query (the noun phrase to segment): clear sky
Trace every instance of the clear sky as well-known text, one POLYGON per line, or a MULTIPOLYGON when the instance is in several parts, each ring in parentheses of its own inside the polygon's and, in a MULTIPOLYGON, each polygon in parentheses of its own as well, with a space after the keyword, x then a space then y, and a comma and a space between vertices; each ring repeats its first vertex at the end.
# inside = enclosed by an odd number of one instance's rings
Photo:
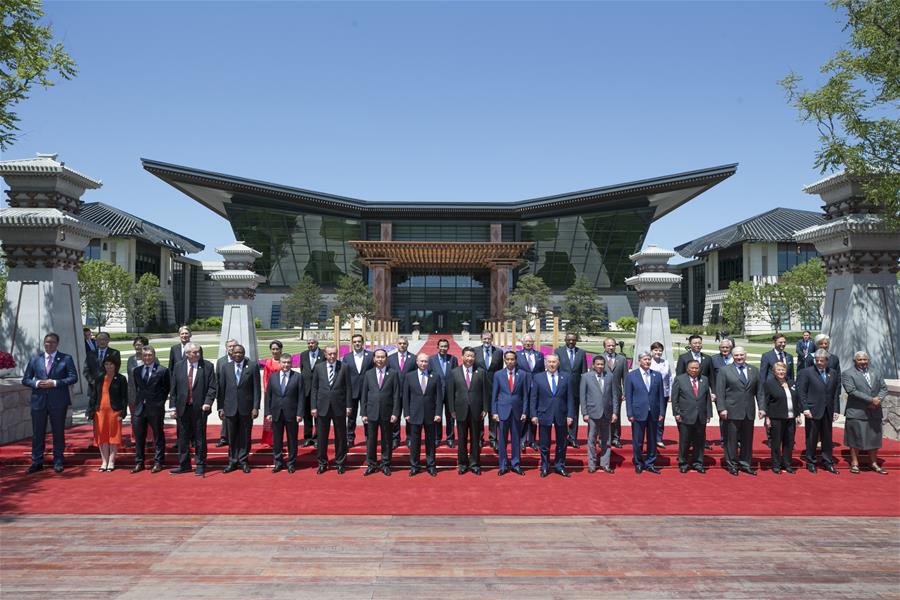
POLYGON ((776 206, 819 210, 818 199, 800 190, 821 176, 812 166, 817 141, 815 128, 801 125, 776 82, 793 69, 816 82, 820 65, 847 40, 839 15, 823 2, 514 3, 86 2, 47 2, 47 18, 79 66, 79 77, 48 90, 38 89, 20 108, 21 140, 2 157, 8 159, 55 151, 72 167, 104 182, 102 189, 85 193, 84 201, 105 201, 207 245, 199 259, 217 259, 214 248, 234 241, 228 222, 141 169, 140 157, 370 200, 493 201, 526 199, 738 162, 738 174, 652 225, 646 242, 671 247, 776 206))

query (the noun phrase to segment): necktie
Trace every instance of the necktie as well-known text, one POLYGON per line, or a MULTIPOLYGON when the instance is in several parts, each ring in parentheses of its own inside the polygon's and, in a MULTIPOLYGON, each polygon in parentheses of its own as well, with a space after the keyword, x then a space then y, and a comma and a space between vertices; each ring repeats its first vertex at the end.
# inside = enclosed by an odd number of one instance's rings
POLYGON ((600 374, 596 375, 600 390, 601 396, 603 393, 603 379, 600 374))
POLYGON ((288 375, 286 373, 282 373, 281 378, 281 391, 282 395, 284 394, 287 382, 288 375))
POLYGON ((378 371, 378 385, 379 389, 381 389, 383 385, 383 372, 380 368, 378 371))
POLYGON ((869 386, 871 386, 871 382, 870 375, 868 371, 864 371, 864 376, 866 381, 869 386))
POLYGON ((423 394, 426 392, 427 384, 427 378, 426 374, 423 370, 421 373, 420 371, 420 382, 421 390, 423 394))
POLYGON ((529 365, 529 369, 533 372, 535 365, 535 361, 533 352, 528 352, 527 356, 527 360, 529 365))
POLYGON ((822 378, 823 383, 827 383, 827 376, 826 371, 822 370, 820 372, 821 380, 822 378))
POLYGON ((106 351, 105 349, 101 349, 100 351, 99 349, 99 361, 102 365, 103 360, 105 356, 106 351))
POLYGON ((745 384, 747 383, 747 379, 746 375, 744 371, 744 365, 740 365, 738 370, 739 372, 739 376, 742 382, 745 384))
POLYGON ((780 362, 784 362, 784 356, 782 352, 778 352, 778 361, 780 362))
POLYGON ((328 379, 329 385, 332 385, 334 381, 334 366, 332 363, 330 366, 329 364, 328 379))
POLYGON ((403 372, 405 360, 405 353, 404 353, 400 355, 399 361, 400 371, 403 372))
POLYGON ((649 370, 644 373, 645 386, 648 392, 650 391, 651 383, 650 374, 649 370))
POLYGON ((314 367, 317 360, 317 353, 315 354, 310 353, 310 364, 311 368, 314 367))
POLYGON ((465 371, 465 377, 466 385, 467 389, 470 389, 471 379, 470 372, 468 368, 466 368, 465 371))
POLYGON ((45 374, 49 377, 52 366, 52 356, 48 355, 46 360, 45 369, 45 374))
POLYGON ((192 404, 192 391, 194 376, 194 368, 195 368, 193 363, 191 363, 189 368, 188 381, 187 404, 190 405, 192 404))
POLYGON ((614 354, 612 355, 608 355, 607 365, 610 370, 613 370, 615 365, 615 356, 614 354))
POLYGON ((692 379, 692 387, 694 395, 697 396, 698 394, 698 387, 697 380, 693 378, 692 379))
POLYGON ((490 365, 490 348, 485 346, 484 351, 484 357, 485 367, 489 367, 490 365))
POLYGON ((240 378, 241 374, 241 364, 237 363, 235 363, 235 383, 239 383, 240 378))
POLYGON ((570 366, 574 371, 575 361, 575 353, 574 349, 569 349, 569 354, 570 366))
POLYGON ((150 374, 150 367, 145 365, 144 370, 144 383, 149 382, 150 374))
POLYGON ((509 371, 508 374, 508 378, 509 388, 510 392, 512 392, 514 388, 514 376, 513 371, 509 371))
POLYGON ((446 357, 441 356, 441 362, 442 372, 445 377, 446 375, 446 370, 447 362, 446 357))
POLYGON ((551 392, 554 396, 556 393, 557 386, 556 383, 556 375, 554 372, 551 376, 551 392))

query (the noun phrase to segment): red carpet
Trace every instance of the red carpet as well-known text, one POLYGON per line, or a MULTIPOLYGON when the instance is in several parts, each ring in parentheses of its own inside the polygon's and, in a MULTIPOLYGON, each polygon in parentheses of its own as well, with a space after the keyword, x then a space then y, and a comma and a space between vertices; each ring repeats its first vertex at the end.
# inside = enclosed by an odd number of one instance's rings
POLYGON ((458 361, 461 361, 462 349, 454 339, 452 334, 430 334, 424 344, 418 352, 422 352, 427 353, 430 357, 438 353, 438 341, 441 339, 446 339, 449 343, 449 354, 457 357, 458 361))
MULTIPOLYGON (((707 464, 713 467, 704 476, 693 472, 681 474, 674 467, 675 444, 661 451, 662 475, 635 474, 630 463, 630 446, 613 452, 614 475, 585 472, 586 448, 569 451, 570 480, 554 474, 545 479, 537 476, 538 453, 529 449, 522 459, 527 476, 496 476, 496 456, 487 448, 482 462, 486 469, 482 477, 456 474, 455 450, 442 445, 438 455, 439 474, 435 479, 423 472, 412 479, 407 476, 407 452, 403 446, 394 453, 392 478, 377 474, 363 478, 364 446, 352 447, 346 475, 340 476, 332 470, 321 476, 315 475, 314 449, 301 449, 296 474, 270 474, 271 453, 259 448, 260 427, 254 433, 253 473, 222 473, 225 450, 210 447, 210 470, 204 480, 191 475, 172 476, 166 472, 129 474, 133 453, 121 453, 114 473, 98 473, 99 453, 86 450, 91 435, 88 425, 68 430, 67 471, 57 475, 49 469, 27 477, 23 472, 29 461, 29 440, 0 447, 0 514, 76 513, 81 514, 182 514, 199 512, 217 514, 266 514, 479 515, 808 515, 900 516, 900 444, 887 439, 881 454, 891 475, 882 476, 866 471, 858 475, 849 474, 845 457, 839 461, 839 477, 824 472, 775 475, 768 470, 768 449, 761 444, 761 429, 757 430, 754 458, 764 466, 757 477, 729 475, 717 466, 722 452, 717 446, 707 456, 707 464)), ((674 428, 668 429, 666 439, 674 441, 674 428)), ((175 455, 168 453, 168 466, 175 465, 175 455)), ((795 457, 803 447, 799 436, 795 457)), ((210 440, 218 432, 210 426, 210 440)))

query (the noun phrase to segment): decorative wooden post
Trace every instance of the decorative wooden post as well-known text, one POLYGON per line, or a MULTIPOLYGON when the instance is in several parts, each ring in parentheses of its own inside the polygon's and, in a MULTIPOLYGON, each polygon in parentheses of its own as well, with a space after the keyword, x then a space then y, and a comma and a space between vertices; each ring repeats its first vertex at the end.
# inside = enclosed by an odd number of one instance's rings
POLYGON ((552 325, 553 329, 552 334, 552 343, 554 349, 559 347, 559 318, 555 316, 552 319, 552 325))
POLYGON ((336 315, 334 317, 333 335, 334 345, 338 353, 338 356, 340 356, 340 317, 336 315))

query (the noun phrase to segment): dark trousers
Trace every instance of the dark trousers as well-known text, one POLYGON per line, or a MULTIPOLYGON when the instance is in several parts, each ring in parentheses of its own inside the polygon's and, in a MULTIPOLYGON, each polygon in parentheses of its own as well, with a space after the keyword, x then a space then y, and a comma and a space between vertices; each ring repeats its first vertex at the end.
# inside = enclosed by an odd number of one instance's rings
POLYGON ((725 462, 726 466, 733 468, 743 467, 748 469, 751 465, 753 437, 753 419, 747 419, 735 420, 731 419, 725 419, 726 429, 724 442, 725 448, 725 462), (738 444, 740 444, 740 454, 738 457, 738 444))
MULTIPOLYGON (((177 417, 177 441, 179 457, 179 466, 184 469, 190 469, 191 460, 190 455, 191 445, 193 444, 195 451, 195 463, 198 468, 205 468, 207 455, 207 445, 206 430, 208 413, 204 412, 200 403, 195 403, 186 406, 182 415, 177 417)), ((165 445, 157 441, 157 450, 165 445)), ((160 417, 160 432, 162 421, 160 417)), ((163 462, 160 457, 157 462, 163 462)), ((158 433, 154 430, 155 438, 158 433)))
MULTIPOLYGON (((520 466, 520 449, 519 420, 515 414, 511 414, 507 420, 502 419, 497 423, 498 435, 497 442, 498 448, 499 468, 502 469, 517 468, 520 466), (507 451, 507 443, 510 442, 511 460, 508 456, 507 451)), ((510 411, 514 413, 517 411, 510 411)))
POLYGON ((832 414, 827 411, 821 419, 805 419, 806 446, 805 451, 805 460, 810 464, 816 465, 816 449, 817 445, 821 440, 821 455, 823 466, 834 465, 832 430, 832 414))
POLYGON ((392 424, 389 419, 373 420, 369 420, 366 426, 366 456, 367 466, 372 467, 389 467, 392 455, 393 423, 392 424), (380 433, 381 457, 380 463, 377 459, 377 450, 379 439, 379 431, 380 433))
POLYGON ((435 467, 435 431, 440 425, 433 422, 427 422, 421 425, 411 424, 410 453, 410 464, 411 468, 420 469, 420 456, 422 437, 424 431, 426 455, 426 465, 429 469, 435 467))
POLYGON ((497 444, 498 434, 498 423, 493 420, 494 419, 489 419, 488 426, 489 439, 489 443, 493 444, 497 444))
POLYGON ((631 422, 632 436, 633 464, 637 466, 639 465, 645 468, 653 465, 657 457, 657 452, 656 443, 658 426, 656 417, 651 413, 647 420, 642 421, 635 419, 631 422), (643 445, 646 437, 646 459, 643 458, 643 445))
POLYGON ((286 432, 288 449, 287 466, 294 466, 296 461, 298 442, 299 425, 295 418, 286 417, 272 420, 272 428, 273 440, 272 444, 274 464, 276 466, 283 466, 283 456, 284 436, 286 432))
POLYGON ((690 466, 695 468, 703 466, 705 441, 706 437, 706 428, 705 419, 699 419, 693 424, 679 422, 678 426, 679 437, 678 444, 678 462, 679 466, 690 466))
POLYGON ((481 441, 480 437, 483 426, 483 418, 480 412, 471 409, 467 419, 458 419, 456 422, 458 447, 457 445, 458 467, 480 468, 480 463, 481 441))
POLYGON ((162 412, 156 413, 152 413, 145 410, 141 415, 133 417, 133 429, 135 441, 135 461, 136 465, 143 465, 145 461, 145 448, 146 442, 148 425, 153 434, 155 451, 154 462, 159 464, 163 464, 165 455, 164 416, 162 412))
POLYGON ((228 424, 228 450, 229 464, 233 466, 240 464, 242 466, 248 464, 252 423, 252 417, 249 415, 238 415, 232 416, 226 416, 225 420, 228 424))
POLYGON ((614 409, 614 413, 618 416, 615 422, 611 424, 611 438, 613 442, 620 440, 621 436, 622 411, 622 407, 625 403, 621 401, 617 413, 614 409))
MULTIPOLYGON (((578 419, 573 419, 573 423, 567 427, 567 438, 572 441, 577 441, 578 423, 578 419)), ((575 410, 575 415, 580 415, 580 399, 577 393, 573 393, 574 406, 575 410)))
MULTIPOLYGON (((450 403, 445 403, 445 412, 444 421, 446 424, 446 439, 449 441, 455 439, 455 421, 452 416, 450 403)), ((438 424, 435 428, 436 433, 435 434, 436 443, 439 445, 442 438, 442 433, 443 431, 442 424, 438 424)))
POLYGON ((662 412, 663 420, 658 421, 657 432, 657 441, 664 441, 665 418, 667 407, 668 407, 669 399, 670 398, 666 397, 662 412))
POLYGON ((550 447, 553 430, 555 427, 556 440, 554 461, 553 468, 557 470, 565 469, 566 452, 568 428, 565 424, 556 422, 551 425, 539 425, 539 439, 541 460, 540 465, 541 472, 548 472, 550 467, 549 462, 550 447))
POLYGON ((538 427, 531 422, 531 417, 529 414, 527 420, 520 424, 520 445, 529 445, 536 442, 538 438, 537 431, 538 427))
MULTIPOLYGON (((348 446, 355 444, 357 420, 360 404, 360 399, 357 398, 351 401, 351 411, 350 415, 346 417, 346 431, 348 446)), ((368 429, 364 427, 364 433, 368 438, 368 429)))
POLYGON ((770 418, 770 447, 773 467, 787 467, 791 466, 791 457, 793 449, 796 426, 795 419, 791 418, 790 419, 770 418))
POLYGON ((333 413, 332 415, 326 416, 318 416, 316 420, 317 440, 317 460, 320 467, 327 466, 328 462, 327 450, 328 446, 328 440, 332 423, 334 427, 335 463, 338 466, 344 466, 346 458, 348 446, 347 442, 346 417, 342 414, 333 413))
POLYGON ((45 448, 46 426, 49 418, 53 442, 53 465, 63 465, 63 455, 65 444, 64 432, 68 406, 37 410, 31 409, 33 434, 32 441, 32 464, 42 464, 45 448))
POLYGON ((228 437, 228 421, 224 419, 221 423, 219 440, 222 442, 227 442, 229 438, 228 437))
POLYGON ((306 397, 305 408, 302 416, 303 418, 303 440, 311 440, 315 439, 314 424, 314 420, 311 413, 311 404, 310 397, 306 397))

